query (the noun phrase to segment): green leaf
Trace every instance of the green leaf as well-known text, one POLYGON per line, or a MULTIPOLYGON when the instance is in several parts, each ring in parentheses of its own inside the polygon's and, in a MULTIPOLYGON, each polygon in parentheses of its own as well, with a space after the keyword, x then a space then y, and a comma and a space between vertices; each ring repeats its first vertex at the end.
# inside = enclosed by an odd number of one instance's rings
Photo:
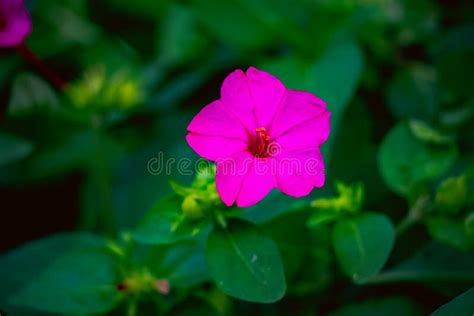
POLYGON ((445 32, 437 50, 436 59, 436 65, 440 82, 444 88, 457 95, 466 97, 470 97, 474 88, 474 83, 468 75, 474 71, 474 50, 473 46, 474 30, 472 23, 468 23, 463 25, 457 25, 451 29, 445 32))
POLYGON ((286 213, 271 220, 262 225, 262 229, 277 245, 280 251, 283 262, 286 279, 289 280, 297 273, 303 262, 303 260, 307 259, 306 255, 311 249, 308 240, 310 240, 310 231, 304 226, 308 218, 308 213, 306 209, 305 211, 286 213))
POLYGON ((103 249, 104 242, 101 238, 87 233, 61 233, 28 243, 5 254, 0 257, 0 287, 0 304, 7 312, 14 309, 6 302, 13 296, 23 289, 29 284, 60 256, 67 252, 73 251, 76 249, 86 249, 91 250, 103 249), (34 264, 30 263, 34 260, 34 264))
POLYGON ((390 220, 385 215, 373 213, 366 213, 351 219, 342 220, 335 225, 333 233, 333 245, 338 259, 345 274, 353 279, 356 283, 363 283, 378 273, 387 261, 394 243, 395 235, 394 228, 390 220))
POLYGON ((474 311, 474 286, 472 288, 439 308, 431 316, 472 316, 474 311))
MULTIPOLYGON (((262 68, 269 71, 281 79, 288 88, 300 90, 307 90, 322 98, 328 104, 328 109, 332 112, 331 123, 333 136, 337 131, 345 111, 355 92, 364 66, 363 55, 361 50, 357 43, 352 37, 342 36, 332 42, 319 58, 319 59, 309 62, 294 56, 280 58, 264 64, 262 68)), ((323 146, 330 152, 331 144, 327 144, 323 146)), ((333 143, 334 136, 329 138, 329 143, 333 143)))
POLYGON ((58 97, 51 87, 41 78, 33 74, 27 73, 18 74, 13 83, 12 92, 8 107, 9 114, 14 115, 18 115, 29 114, 36 111, 42 111, 49 112, 58 109, 59 105, 58 97))
POLYGON ((107 5, 114 9, 117 9, 129 15, 134 15, 141 18, 145 18, 154 21, 160 16, 165 7, 169 5, 168 1, 161 1, 139 0, 135 0, 132 2, 128 0, 106 0, 107 5))
POLYGON ((68 49, 74 49, 75 54, 82 45, 88 47, 95 44, 100 35, 101 31, 91 20, 88 16, 88 7, 86 2, 74 0, 39 0, 34 3, 32 13, 35 26, 31 35, 27 38, 27 42, 34 52, 43 58, 52 56, 56 56, 68 49))
POLYGON ((270 239, 261 233, 256 226, 244 221, 231 221, 226 229, 217 228, 209 235, 207 243, 206 256, 209 271, 216 284, 227 294, 236 298, 248 301, 264 303, 269 303, 277 301, 282 298, 286 290, 286 285, 282 261, 276 244, 270 239))
POLYGON ((173 195, 160 199, 155 205, 145 216, 134 233, 134 237, 137 241, 148 244, 161 244, 172 243, 180 240, 189 239, 196 235, 206 226, 206 222, 198 222, 190 221, 185 218, 181 208, 182 198, 173 195))
POLYGON ((421 308, 407 298, 401 297, 391 297, 382 299, 365 301, 361 303, 348 305, 340 308, 334 312, 327 315, 330 316, 377 316, 381 315, 388 316, 397 316, 401 315, 406 316, 419 316, 423 315, 421 308))
POLYGON ((75 251, 65 254, 56 260, 40 275, 36 278, 32 279, 30 285, 11 299, 12 304, 28 307, 47 312, 81 314, 104 313, 110 311, 118 304, 120 297, 116 289, 118 278, 115 264, 111 256, 107 253, 95 251, 75 251))
POLYGON ((404 261, 395 267, 387 271, 382 272, 369 282, 372 283, 405 282, 456 282, 470 284, 474 283, 474 251, 462 252, 451 247, 442 245, 437 243, 431 243, 418 250, 416 255, 404 261))
POLYGON ((434 239, 444 243, 461 250, 467 250, 474 247, 474 236, 472 237, 468 236, 463 221, 444 217, 430 217, 426 223, 430 234, 434 239))
POLYGON ((196 58, 199 54, 204 52, 206 45, 206 37, 202 36, 198 31, 197 22, 193 13, 188 7, 176 4, 170 7, 163 21, 158 33, 157 40, 157 51, 164 63, 169 63, 173 64, 180 63, 196 58))
POLYGON ((427 67, 419 66, 399 73, 391 83, 388 89, 388 103, 390 111, 398 118, 405 119, 412 118, 430 121, 434 119, 436 113, 438 108, 438 103, 437 92, 435 82, 435 74, 434 70, 427 67))
POLYGON ((307 89, 323 99, 328 104, 328 109, 332 112, 331 121, 331 126, 334 134, 338 129, 339 124, 345 111, 355 92, 364 65, 362 52, 360 48, 353 38, 341 37, 333 42, 323 54, 319 60, 308 70, 307 77, 307 89))
POLYGON ((252 49, 256 49, 264 47, 271 43, 275 38, 271 28, 264 19, 271 15, 271 10, 265 10, 262 15, 253 13, 251 8, 245 2, 236 0, 221 1, 207 0, 200 0, 198 1, 193 1, 193 9, 194 13, 201 22, 216 38, 234 48, 247 50, 252 49))
POLYGON ((308 226, 312 228, 325 224, 330 223, 338 219, 341 215, 333 210, 328 210, 324 209, 318 210, 315 210, 309 219, 307 223, 308 226))
POLYGON ((168 280, 170 284, 171 288, 182 287, 190 287, 200 283, 209 279, 206 263, 205 262, 203 242, 186 241, 172 244, 160 245, 138 245, 134 251, 133 258, 134 265, 138 268, 145 266, 149 268, 150 272, 158 278, 168 280))
POLYGON ((416 184, 435 179, 447 171, 455 161, 457 157, 457 149, 453 146, 431 146, 415 138, 411 133, 407 125, 403 123, 400 123, 392 128, 383 140, 378 153, 378 164, 383 178, 390 189, 399 194, 406 196, 416 184))
POLYGON ((0 167, 16 161, 21 159, 27 156, 32 152, 33 148, 32 144, 25 140, 19 138, 15 136, 0 132, 0 167))

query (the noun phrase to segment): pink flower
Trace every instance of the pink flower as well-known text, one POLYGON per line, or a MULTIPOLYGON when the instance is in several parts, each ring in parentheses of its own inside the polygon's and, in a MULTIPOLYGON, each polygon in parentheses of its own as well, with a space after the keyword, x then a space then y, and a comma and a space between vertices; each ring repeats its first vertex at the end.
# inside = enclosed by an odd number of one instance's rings
POLYGON ((24 40, 26 36, 30 34, 32 26, 31 19, 24 5, 23 0, 0 0, 0 47, 12 47, 20 45, 24 40))
POLYGON ((320 145, 326 141, 330 132, 330 114, 322 100, 307 92, 286 89, 279 79, 263 71, 250 67, 245 73, 240 69, 233 72, 225 79, 221 88, 221 98, 204 107, 194 118, 188 126, 189 133, 186 138, 189 145, 201 156, 217 163, 216 181, 217 190, 223 202, 230 207, 235 201, 239 207, 247 207, 255 204, 265 197, 272 189, 276 188, 293 197, 301 197, 309 194, 314 187, 322 187, 325 180, 323 158, 320 151, 320 145))

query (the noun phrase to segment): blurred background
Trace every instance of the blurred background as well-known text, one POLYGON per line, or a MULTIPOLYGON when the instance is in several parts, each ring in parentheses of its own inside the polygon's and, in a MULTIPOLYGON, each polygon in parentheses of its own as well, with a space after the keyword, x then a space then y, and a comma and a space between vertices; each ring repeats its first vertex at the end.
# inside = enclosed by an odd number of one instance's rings
MULTIPOLYGON (((134 227, 153 204, 171 191, 167 180, 189 181, 193 177, 176 173, 152 175, 147 168, 149 161, 161 152, 165 158, 198 158, 185 142, 186 126, 199 109, 218 97, 221 82, 233 69, 254 66, 278 76, 288 88, 309 91, 324 99, 333 113, 331 138, 324 146, 328 180, 324 190, 315 190, 311 198, 333 194, 335 180, 362 182, 366 189, 366 209, 385 212, 397 220, 405 214, 419 179, 437 180, 437 160, 442 159, 449 167, 441 167, 443 174, 456 175, 470 167, 474 157, 474 7, 472 1, 454 0, 338 0, 221 0, 160 1, 154 0, 26 0, 33 19, 33 31, 25 43, 68 83, 66 89, 60 92, 37 73, 12 49, 0 49, 0 253, 24 243, 59 231, 84 230, 109 234, 134 227), (435 152, 429 150, 416 157, 411 154, 414 145, 398 139, 387 157, 379 153, 387 133, 397 124, 406 124, 419 139, 444 148, 435 152), (393 166, 390 157, 404 160, 396 170, 379 170, 393 166), (114 214, 114 221, 104 219, 105 214, 114 214), (427 163, 428 174, 418 175, 427 163)), ((267 315, 305 312, 311 306, 314 294, 321 290, 321 315, 346 303, 380 295, 405 295, 428 314, 448 299, 442 292, 412 283, 359 289, 340 280, 331 279, 309 284, 301 282, 295 293, 309 291, 313 296, 296 295, 264 309, 243 302, 237 315, 267 315)), ((248 218, 261 223, 276 214, 294 200, 279 196, 268 198, 256 212, 249 211, 248 218)), ((402 238, 403 247, 393 256, 402 258, 431 237, 421 228, 402 238)))

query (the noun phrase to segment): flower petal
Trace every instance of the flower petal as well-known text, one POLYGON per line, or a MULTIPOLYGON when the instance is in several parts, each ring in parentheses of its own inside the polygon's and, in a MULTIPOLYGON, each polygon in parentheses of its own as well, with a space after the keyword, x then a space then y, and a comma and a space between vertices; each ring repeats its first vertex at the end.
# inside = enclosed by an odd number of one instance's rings
POLYGON ((326 111, 321 115, 307 120, 291 128, 280 134, 280 136, 276 137, 276 141, 282 148, 292 148, 315 147, 319 146, 325 142, 329 136, 330 130, 330 112, 326 111))
POLYGON ((250 97, 254 103, 256 119, 258 127, 268 127, 271 122, 282 99, 285 93, 286 88, 279 79, 268 73, 257 69, 251 66, 246 72, 247 80, 250 91, 250 97))
POLYGON ((247 174, 249 169, 253 164, 254 158, 249 152, 241 152, 227 159, 220 159, 216 161, 216 187, 220 197, 227 206, 231 206, 236 200, 242 185, 243 180, 247 174))
POLYGON ((292 90, 286 90, 282 103, 276 113, 270 128, 270 133, 276 137, 291 128, 311 118, 319 116, 326 111, 326 104, 320 99, 308 92, 292 90))
POLYGON ((5 29, 0 30, 0 47, 5 47, 14 46, 18 45, 22 43, 25 37, 31 33, 32 25, 31 18, 23 2, 18 0, 12 0, 8 1, 2 1, 2 6, 0 6, 0 12, 1 10, 6 23, 5 29))
POLYGON ((254 158, 254 163, 250 166, 247 174, 242 181, 242 185, 237 197, 237 207, 249 207, 256 204, 266 196, 276 185, 276 180, 274 174, 274 168, 272 168, 272 163, 273 159, 262 159, 254 158))
POLYGON ((325 181, 324 168, 324 162, 319 148, 306 148, 308 149, 290 150, 285 150, 276 158, 278 167, 277 178, 277 188, 286 194, 295 197, 300 197, 308 195, 314 187, 322 187, 325 181))
POLYGON ((246 151, 248 147, 246 142, 240 139, 236 138, 229 138, 218 136, 210 136, 193 133, 189 133, 186 137, 186 139, 191 148, 199 155, 207 159, 212 160, 226 158, 230 157, 239 152, 246 151))
POLYGON ((244 126, 231 114, 228 111, 220 100, 217 100, 207 105, 196 115, 188 126, 188 131, 210 136, 219 136, 241 138, 246 141, 248 139, 248 135, 244 126))
POLYGON ((249 93, 249 89, 246 76, 242 70, 239 69, 234 71, 225 78, 221 88, 221 100, 228 109, 237 116, 237 117, 248 130, 250 132, 254 133, 257 126, 255 118, 255 107, 249 93))

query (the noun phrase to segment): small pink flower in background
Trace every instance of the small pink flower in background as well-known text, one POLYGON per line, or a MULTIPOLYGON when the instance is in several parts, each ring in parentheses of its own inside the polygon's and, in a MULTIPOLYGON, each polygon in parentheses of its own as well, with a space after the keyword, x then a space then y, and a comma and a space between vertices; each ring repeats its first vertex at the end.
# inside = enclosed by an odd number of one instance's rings
POLYGON ((30 34, 32 27, 31 19, 22 0, 0 0, 0 47, 13 47, 22 44, 25 38, 30 34))
POLYGON ((326 141, 330 132, 330 114, 322 100, 307 92, 286 89, 281 81, 268 73, 251 67, 245 73, 241 70, 234 71, 225 79, 221 88, 221 98, 204 107, 194 118, 188 126, 189 133, 186 138, 190 146, 202 157, 215 161, 217 165, 216 178, 217 191, 225 204, 230 206, 235 202, 240 207, 251 206, 262 200, 274 187, 293 197, 301 197, 309 194, 314 187, 322 187, 325 180, 323 158, 320 151, 320 145, 326 141))

